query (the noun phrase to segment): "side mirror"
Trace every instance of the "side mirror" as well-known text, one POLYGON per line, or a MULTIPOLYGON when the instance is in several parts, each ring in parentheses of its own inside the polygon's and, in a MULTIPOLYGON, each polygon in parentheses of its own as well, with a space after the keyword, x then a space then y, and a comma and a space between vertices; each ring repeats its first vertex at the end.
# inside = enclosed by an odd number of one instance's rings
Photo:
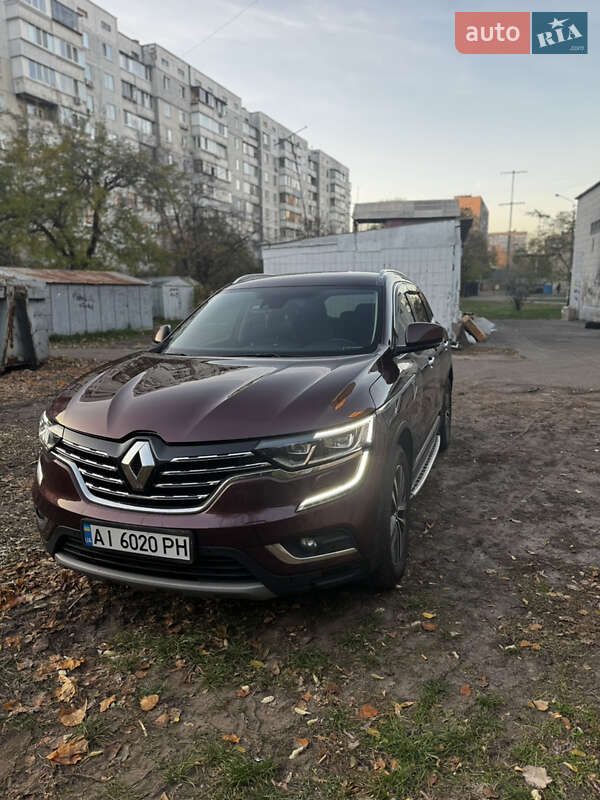
POLYGON ((405 334, 405 348, 398 348, 404 352, 414 352, 437 347, 446 339, 446 331, 442 326, 434 323, 415 322, 408 325, 405 334))
POLYGON ((171 326, 168 324, 164 324, 159 327, 154 336, 154 342, 158 344, 162 343, 171 333, 171 326))

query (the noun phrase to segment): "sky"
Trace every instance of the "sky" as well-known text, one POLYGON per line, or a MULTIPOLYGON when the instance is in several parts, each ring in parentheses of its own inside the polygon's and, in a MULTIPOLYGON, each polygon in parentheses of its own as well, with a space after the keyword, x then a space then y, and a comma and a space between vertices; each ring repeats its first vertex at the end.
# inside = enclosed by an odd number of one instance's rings
MULTIPOLYGON (((528 171, 516 177, 515 200, 524 203, 514 207, 513 229, 535 231, 534 209, 549 214, 572 210, 569 201, 554 196, 556 192, 571 198, 599 180, 600 86, 600 14, 589 13, 589 50, 588 55, 462 55, 454 47, 454 11, 551 11, 555 6, 530 0, 524 5, 508 0, 459 6, 440 0, 362 0, 257 0, 229 25, 228 21, 250 4, 248 0, 145 0, 99 0, 99 4, 117 16, 120 30, 144 43, 157 42, 241 96, 246 109, 267 113, 294 131, 307 126, 301 136, 350 167, 352 202, 394 199, 432 199, 463 194, 482 195, 490 212, 490 232, 508 229, 508 207, 499 205, 510 200, 510 176, 499 173, 512 169, 528 171)), ((586 10, 579 3, 570 10, 586 10)))

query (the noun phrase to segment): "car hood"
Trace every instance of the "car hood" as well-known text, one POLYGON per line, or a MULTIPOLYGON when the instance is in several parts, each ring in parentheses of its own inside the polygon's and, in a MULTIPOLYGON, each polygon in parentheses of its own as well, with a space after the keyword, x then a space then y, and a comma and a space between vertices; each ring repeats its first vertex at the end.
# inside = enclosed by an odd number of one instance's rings
POLYGON ((168 443, 181 443, 248 439, 297 433, 338 425, 374 409, 369 387, 378 377, 375 365, 378 353, 360 357, 323 358, 310 361, 295 359, 216 359, 186 357, 143 352, 102 367, 84 376, 65 390, 49 408, 49 416, 69 429, 105 438, 122 439, 136 432, 155 433, 168 443))

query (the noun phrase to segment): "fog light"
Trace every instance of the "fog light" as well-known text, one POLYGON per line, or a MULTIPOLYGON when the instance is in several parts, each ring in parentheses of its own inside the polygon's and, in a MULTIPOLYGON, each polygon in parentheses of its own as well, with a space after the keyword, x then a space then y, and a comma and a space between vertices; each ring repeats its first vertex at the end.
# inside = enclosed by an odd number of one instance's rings
POLYGON ((316 552, 319 546, 317 540, 314 538, 308 537, 304 537, 300 539, 300 544, 302 548, 308 552, 316 552))

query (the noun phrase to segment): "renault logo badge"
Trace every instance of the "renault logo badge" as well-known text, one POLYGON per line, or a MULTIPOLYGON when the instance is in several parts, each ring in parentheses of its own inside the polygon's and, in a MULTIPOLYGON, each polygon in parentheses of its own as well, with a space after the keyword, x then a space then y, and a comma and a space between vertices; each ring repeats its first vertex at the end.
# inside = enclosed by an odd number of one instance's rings
POLYGON ((155 461, 151 446, 148 441, 136 441, 129 449, 123 457, 121 461, 122 470, 128 482, 132 489, 142 490, 145 486, 155 466, 155 461))

